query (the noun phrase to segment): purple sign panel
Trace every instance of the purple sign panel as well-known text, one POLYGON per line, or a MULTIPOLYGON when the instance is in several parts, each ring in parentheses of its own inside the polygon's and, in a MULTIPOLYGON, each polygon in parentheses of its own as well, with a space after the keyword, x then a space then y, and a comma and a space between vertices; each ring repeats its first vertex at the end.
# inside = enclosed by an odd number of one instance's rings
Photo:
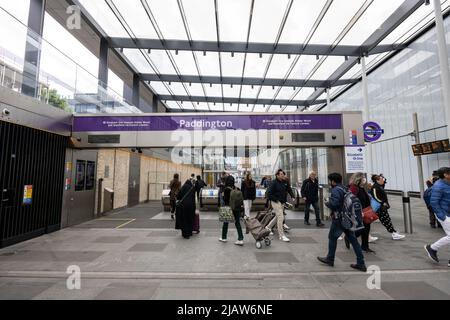
POLYGON ((289 130, 313 130, 342 129, 342 114, 302 115, 290 115, 219 115, 159 116, 150 115, 144 116, 101 116, 75 117, 73 124, 73 132, 135 131, 163 131, 186 130, 247 130, 251 129, 258 130, 270 129, 289 130))

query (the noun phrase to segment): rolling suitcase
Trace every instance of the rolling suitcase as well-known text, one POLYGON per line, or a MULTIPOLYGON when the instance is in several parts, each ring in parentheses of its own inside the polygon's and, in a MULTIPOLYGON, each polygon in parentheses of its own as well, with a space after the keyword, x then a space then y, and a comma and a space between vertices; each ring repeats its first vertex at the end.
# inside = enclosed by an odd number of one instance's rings
POLYGON ((196 209, 196 212, 194 216, 193 227, 193 232, 196 232, 198 234, 200 231, 200 221, 199 214, 196 209))

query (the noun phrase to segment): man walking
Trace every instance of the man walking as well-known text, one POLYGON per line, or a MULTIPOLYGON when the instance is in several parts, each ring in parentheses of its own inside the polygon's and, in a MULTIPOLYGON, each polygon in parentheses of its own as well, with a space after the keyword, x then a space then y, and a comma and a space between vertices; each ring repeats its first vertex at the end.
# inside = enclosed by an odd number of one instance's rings
POLYGON ((316 173, 313 171, 311 171, 308 179, 304 180, 302 184, 301 191, 301 195, 305 202, 305 212, 304 221, 305 225, 310 225, 309 218, 311 204, 313 206, 316 218, 316 227, 322 227, 325 225, 321 222, 320 215, 320 211, 318 202, 319 198, 318 195, 319 189, 319 185, 316 173))
POLYGON ((267 191, 268 196, 268 200, 270 200, 273 208, 276 214, 277 222, 277 227, 279 235, 279 239, 285 242, 289 242, 291 240, 285 236, 284 231, 283 225, 284 215, 284 206, 287 201, 287 196, 288 192, 293 198, 293 192, 286 176, 285 172, 281 169, 279 169, 276 174, 276 178, 270 185, 267 191))
MULTIPOLYGON (((437 253, 440 248, 450 245, 450 167, 443 167, 438 170, 439 179, 433 186, 431 197, 431 206, 436 217, 446 234, 447 235, 431 245, 426 245, 425 248, 428 254, 429 258, 435 262, 439 262, 437 253)), ((450 268, 450 259, 448 265, 450 268)))
POLYGON ((353 231, 347 230, 342 228, 340 221, 338 218, 338 213, 342 212, 346 190, 344 188, 342 184, 342 176, 338 173, 331 173, 328 177, 329 183, 332 188, 330 200, 325 205, 332 210, 332 222, 328 236, 329 242, 328 255, 325 257, 318 257, 317 259, 321 262, 329 266, 334 266, 335 254, 337 247, 337 241, 343 232, 352 246, 357 258, 357 263, 350 266, 353 268, 365 272, 367 271, 361 247, 353 231))

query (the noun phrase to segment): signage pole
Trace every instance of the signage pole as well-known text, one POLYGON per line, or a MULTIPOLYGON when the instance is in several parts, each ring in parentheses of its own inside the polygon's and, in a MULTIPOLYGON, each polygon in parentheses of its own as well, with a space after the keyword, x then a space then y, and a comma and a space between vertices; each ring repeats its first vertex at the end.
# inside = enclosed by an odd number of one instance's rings
MULTIPOLYGON (((421 198, 423 198, 424 190, 424 182, 423 171, 422 156, 420 156, 422 155, 416 156, 417 161, 418 175, 420 192, 421 198)), ((418 120, 418 115, 417 113, 413 113, 413 122, 414 132, 415 142, 416 144, 420 144, 420 136, 418 120)))
MULTIPOLYGON (((364 108, 363 111, 363 119, 364 123, 370 122, 370 116, 368 90, 367 78, 366 67, 366 61, 364 56, 361 57, 362 77, 362 88, 364 108)), ((367 174, 370 175, 374 173, 373 171, 372 152, 372 143, 366 143, 366 154, 367 174)))

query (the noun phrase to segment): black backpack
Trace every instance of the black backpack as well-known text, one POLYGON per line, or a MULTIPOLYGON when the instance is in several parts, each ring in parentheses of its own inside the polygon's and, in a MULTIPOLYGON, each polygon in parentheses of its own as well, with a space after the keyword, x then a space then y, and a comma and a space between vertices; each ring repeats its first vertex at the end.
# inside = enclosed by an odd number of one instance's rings
POLYGON ((351 191, 339 188, 344 191, 344 198, 342 210, 337 215, 338 220, 340 221, 341 225, 344 230, 355 231, 359 230, 364 229, 362 213, 362 206, 360 201, 357 196, 354 195, 351 191))

